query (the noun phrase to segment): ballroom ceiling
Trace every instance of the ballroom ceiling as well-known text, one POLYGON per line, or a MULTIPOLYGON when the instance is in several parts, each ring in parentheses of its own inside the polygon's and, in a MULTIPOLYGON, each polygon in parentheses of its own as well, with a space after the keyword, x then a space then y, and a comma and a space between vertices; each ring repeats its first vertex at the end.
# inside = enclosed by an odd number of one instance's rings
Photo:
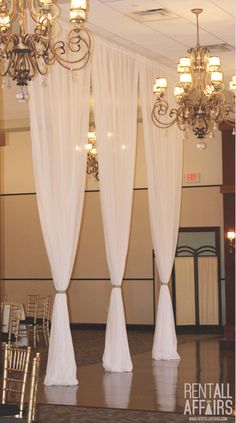
MULTIPOLYGON (((200 17, 200 44, 209 47, 213 55, 221 56, 222 68, 227 84, 235 72, 234 60, 235 56, 235 4, 234 0, 197 0, 90 0, 88 26, 92 31, 140 53, 154 59, 175 69, 180 56, 184 56, 189 48, 196 45, 196 18, 191 12, 192 8, 200 7, 204 10, 200 17)), ((28 104, 20 104, 15 100, 15 88, 1 90, 0 107, 0 129, 6 129, 12 127, 23 128, 28 126, 28 104)), ((69 10, 69 1, 59 0, 64 11, 69 10)))

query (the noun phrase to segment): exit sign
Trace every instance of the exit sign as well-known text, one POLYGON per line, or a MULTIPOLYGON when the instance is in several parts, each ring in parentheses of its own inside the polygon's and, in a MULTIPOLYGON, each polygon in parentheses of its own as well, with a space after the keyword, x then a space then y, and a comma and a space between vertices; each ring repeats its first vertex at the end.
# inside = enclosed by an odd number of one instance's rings
POLYGON ((193 172, 191 173, 187 173, 185 176, 185 183, 193 184, 195 183, 199 183, 200 181, 200 173, 197 173, 193 172))

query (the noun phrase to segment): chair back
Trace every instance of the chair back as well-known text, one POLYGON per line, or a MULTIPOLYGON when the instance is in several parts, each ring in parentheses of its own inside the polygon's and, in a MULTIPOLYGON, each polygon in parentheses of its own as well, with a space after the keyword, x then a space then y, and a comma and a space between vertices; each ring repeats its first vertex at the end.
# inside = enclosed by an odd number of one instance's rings
POLYGON ((2 400, 2 404, 13 401, 18 403, 20 412, 18 417, 22 417, 23 413, 25 394, 26 385, 28 373, 29 363, 31 351, 31 347, 17 347, 10 344, 6 344, 4 348, 4 366, 3 379, 2 400))
POLYGON ((36 353, 36 355, 33 359, 30 390, 29 401, 28 408, 27 423, 30 423, 35 420, 36 408, 37 401, 38 381, 39 376, 40 358, 40 353, 36 353))
POLYGON ((10 310, 8 328, 7 330, 8 334, 8 342, 14 342, 16 345, 18 342, 19 332, 20 322, 22 311, 22 306, 19 304, 15 304, 11 303, 10 306, 10 310))
POLYGON ((40 296, 38 297, 37 308, 37 318, 42 319, 42 321, 50 320, 51 301, 51 296, 40 296))
POLYGON ((26 313, 28 317, 34 317, 35 320, 36 318, 37 310, 37 306, 39 295, 33 294, 29 294, 27 297, 27 313, 26 313))

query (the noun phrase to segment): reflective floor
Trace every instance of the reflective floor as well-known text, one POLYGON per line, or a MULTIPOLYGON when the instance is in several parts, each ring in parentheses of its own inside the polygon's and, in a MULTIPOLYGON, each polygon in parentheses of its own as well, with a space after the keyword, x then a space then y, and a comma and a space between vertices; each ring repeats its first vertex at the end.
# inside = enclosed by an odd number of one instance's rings
MULTIPOLYGON (((108 373, 104 371, 101 362, 93 364, 80 366, 78 370, 79 387, 47 387, 40 383, 38 402, 43 403, 77 405, 91 407, 126 408, 136 410, 142 410, 183 413, 186 407, 193 407, 194 398, 203 398, 203 407, 211 402, 209 406, 226 407, 225 401, 228 401, 228 411, 235 397, 234 371, 234 344, 220 337, 212 336, 200 338, 192 336, 179 342, 178 349, 181 360, 159 361, 152 360, 151 351, 132 354, 133 368, 133 373, 108 373)), ((209 409, 209 416, 212 411, 209 409)))

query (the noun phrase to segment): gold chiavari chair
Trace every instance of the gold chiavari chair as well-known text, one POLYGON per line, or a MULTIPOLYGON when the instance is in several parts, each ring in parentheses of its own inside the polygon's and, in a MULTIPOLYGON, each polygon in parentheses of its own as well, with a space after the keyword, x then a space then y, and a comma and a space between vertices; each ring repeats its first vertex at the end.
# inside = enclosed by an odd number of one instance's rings
POLYGON ((27 306, 25 319, 21 320, 20 323, 26 329, 28 341, 28 345, 30 342, 30 335, 33 334, 33 342, 34 348, 36 345, 36 330, 35 326, 37 313, 37 305, 38 297, 40 296, 33 294, 29 294, 27 297, 27 306))
POLYGON ((24 417, 15 417, 11 416, 11 417, 7 416, 1 417, 0 415, 0 423, 31 423, 35 422, 36 412, 37 399, 38 383, 39 374, 40 360, 40 353, 36 353, 36 355, 33 359, 31 378, 30 389, 29 395, 28 408, 27 412, 24 417))
POLYGON ((37 308, 36 323, 35 321, 36 329, 36 333, 37 341, 39 338, 39 334, 43 332, 45 342, 47 346, 49 344, 50 328, 50 322, 51 302, 51 296, 39 296, 38 299, 37 308))
POLYGON ((32 370, 31 379, 30 391, 28 408, 27 421, 27 423, 31 423, 31 422, 35 421, 36 411, 37 400, 38 384, 39 375, 40 361, 40 353, 36 353, 36 355, 33 360, 32 370))
POLYGON ((1 335, 1 343, 10 343, 18 345, 19 332, 20 322, 22 311, 22 307, 20 304, 8 303, 3 303, 2 310, 2 318, 4 311, 4 307, 9 307, 9 318, 5 328, 4 326, 1 335))
POLYGON ((3 377, 2 398, 2 402, 0 405, 0 416, 15 416, 22 417, 24 408, 25 394, 26 385, 28 374, 29 363, 31 351, 31 347, 17 347, 10 344, 6 344, 4 348, 4 366, 3 377))
POLYGON ((20 321, 21 325, 25 326, 27 331, 28 343, 30 342, 30 334, 33 333, 33 342, 34 348, 36 348, 36 344, 39 339, 40 332, 44 335, 44 339, 47 346, 49 344, 50 326, 51 299, 51 296, 28 295, 27 300, 27 309, 26 318, 20 321))

